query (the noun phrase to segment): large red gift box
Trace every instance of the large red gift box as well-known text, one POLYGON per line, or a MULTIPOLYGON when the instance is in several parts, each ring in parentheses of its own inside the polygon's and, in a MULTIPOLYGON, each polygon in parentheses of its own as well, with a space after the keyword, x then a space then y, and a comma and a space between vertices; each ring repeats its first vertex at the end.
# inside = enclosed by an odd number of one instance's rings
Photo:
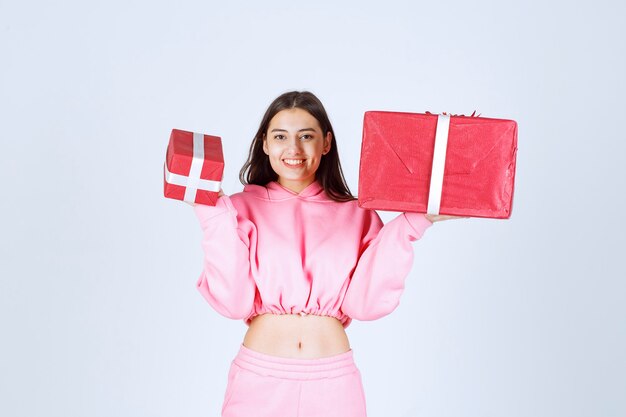
POLYGON ((166 160, 164 168, 164 193, 165 197, 206 205, 215 205, 218 199, 224 167, 224 161, 221 141, 219 137, 181 130, 173 129, 171 133, 166 155, 166 160))
POLYGON ((517 144, 517 125, 515 121, 491 118, 396 112, 370 111, 365 113, 360 165, 358 201, 361 207, 371 209, 494 218, 509 218, 511 214, 514 184, 517 144))

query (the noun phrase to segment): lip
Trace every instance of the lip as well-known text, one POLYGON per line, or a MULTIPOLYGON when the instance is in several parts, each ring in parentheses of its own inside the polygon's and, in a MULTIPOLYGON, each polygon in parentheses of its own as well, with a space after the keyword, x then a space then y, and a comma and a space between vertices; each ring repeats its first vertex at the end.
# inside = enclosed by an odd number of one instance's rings
POLYGON ((282 163, 285 167, 293 169, 297 169, 303 167, 306 161, 305 159, 297 158, 285 158, 281 160, 282 163), (303 162, 302 163, 295 165, 289 164, 285 161, 288 159, 296 160, 300 160, 303 162))

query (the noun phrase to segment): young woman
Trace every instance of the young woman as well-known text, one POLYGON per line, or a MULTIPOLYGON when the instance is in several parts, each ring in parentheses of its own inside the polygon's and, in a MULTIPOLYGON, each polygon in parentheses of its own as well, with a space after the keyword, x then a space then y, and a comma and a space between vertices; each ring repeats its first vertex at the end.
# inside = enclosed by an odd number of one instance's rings
POLYGON ((249 327, 239 351, 231 365, 222 411, 222 417, 332 416, 359 417, 367 415, 360 373, 353 361, 352 352, 345 330, 352 320, 374 320, 392 312, 397 306, 413 260, 412 241, 419 239, 432 222, 448 217, 403 213, 384 226, 376 212, 359 208, 344 179, 339 160, 335 135, 323 104, 310 92, 288 92, 276 98, 267 109, 251 145, 248 159, 239 174, 245 190, 229 197, 222 193, 215 207, 196 205, 195 211, 203 230, 204 269, 197 283, 199 290, 213 308, 226 317, 244 320, 249 327))

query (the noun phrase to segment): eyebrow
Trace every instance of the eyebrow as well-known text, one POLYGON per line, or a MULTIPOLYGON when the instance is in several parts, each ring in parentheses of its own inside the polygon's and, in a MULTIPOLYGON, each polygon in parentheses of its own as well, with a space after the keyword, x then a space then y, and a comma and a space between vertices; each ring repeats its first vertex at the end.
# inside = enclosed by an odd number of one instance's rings
MULTIPOLYGON (((315 129, 313 128, 304 128, 297 131, 299 132, 303 132, 308 131, 315 132, 315 129)), ((269 132, 286 132, 288 131, 284 129, 280 129, 276 128, 274 129, 273 129, 269 132)))

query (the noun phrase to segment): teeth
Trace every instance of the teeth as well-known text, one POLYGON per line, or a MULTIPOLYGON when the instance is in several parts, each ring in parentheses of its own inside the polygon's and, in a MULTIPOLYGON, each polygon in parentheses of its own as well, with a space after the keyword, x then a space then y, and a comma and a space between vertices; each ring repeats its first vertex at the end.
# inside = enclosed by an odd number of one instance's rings
POLYGON ((298 165, 303 163, 304 161, 305 160, 289 159, 285 159, 284 162, 290 165, 298 165))

